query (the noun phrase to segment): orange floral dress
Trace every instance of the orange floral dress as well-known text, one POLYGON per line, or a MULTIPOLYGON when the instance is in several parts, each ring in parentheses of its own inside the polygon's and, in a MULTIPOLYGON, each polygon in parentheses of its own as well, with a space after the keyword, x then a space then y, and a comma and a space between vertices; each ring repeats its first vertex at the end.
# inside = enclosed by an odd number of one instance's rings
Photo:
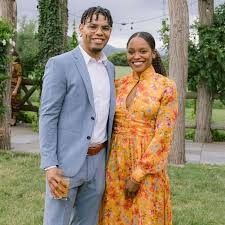
POLYGON ((177 115, 177 95, 175 82, 155 72, 152 66, 143 72, 140 77, 135 72, 116 81, 116 109, 110 157, 107 165, 106 174, 106 188, 99 220, 99 225, 172 225, 172 214, 170 198, 170 190, 169 179, 167 173, 167 160, 173 135, 174 126, 177 115), (141 183, 140 188, 134 199, 125 199, 125 180, 130 177, 141 183), (128 108, 126 103, 128 95, 136 85, 136 93, 128 108))

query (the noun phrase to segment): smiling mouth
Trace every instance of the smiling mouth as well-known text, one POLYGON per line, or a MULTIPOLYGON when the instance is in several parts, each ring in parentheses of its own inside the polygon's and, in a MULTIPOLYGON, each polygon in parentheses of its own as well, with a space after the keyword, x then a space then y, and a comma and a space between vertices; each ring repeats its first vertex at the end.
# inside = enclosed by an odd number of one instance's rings
POLYGON ((97 39, 92 39, 94 42, 100 44, 104 42, 104 40, 103 39, 95 38, 97 39))
POLYGON ((136 62, 132 62, 133 65, 138 66, 142 65, 144 62, 140 61, 136 62))

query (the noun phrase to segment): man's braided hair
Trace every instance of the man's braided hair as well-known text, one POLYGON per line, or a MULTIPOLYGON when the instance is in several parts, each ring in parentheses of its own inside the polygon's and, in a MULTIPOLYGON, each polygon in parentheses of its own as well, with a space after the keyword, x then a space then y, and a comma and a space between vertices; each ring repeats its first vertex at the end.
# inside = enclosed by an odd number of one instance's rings
POLYGON ((96 15, 96 20, 98 20, 99 14, 103 15, 105 18, 106 19, 107 19, 110 26, 111 28, 113 24, 113 22, 112 17, 110 11, 108 9, 100 7, 101 6, 96 6, 98 7, 93 7, 86 9, 81 18, 81 24, 85 24, 89 18, 89 21, 87 22, 92 22, 93 16, 94 15, 96 15))

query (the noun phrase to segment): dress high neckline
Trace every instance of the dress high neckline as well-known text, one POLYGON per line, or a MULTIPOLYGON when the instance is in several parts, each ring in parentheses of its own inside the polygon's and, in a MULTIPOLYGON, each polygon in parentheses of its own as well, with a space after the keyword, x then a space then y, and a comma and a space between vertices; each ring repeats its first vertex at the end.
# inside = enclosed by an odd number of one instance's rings
POLYGON ((152 75, 155 73, 154 67, 152 65, 145 70, 139 75, 137 72, 133 71, 133 77, 134 79, 139 81, 147 79, 152 75))

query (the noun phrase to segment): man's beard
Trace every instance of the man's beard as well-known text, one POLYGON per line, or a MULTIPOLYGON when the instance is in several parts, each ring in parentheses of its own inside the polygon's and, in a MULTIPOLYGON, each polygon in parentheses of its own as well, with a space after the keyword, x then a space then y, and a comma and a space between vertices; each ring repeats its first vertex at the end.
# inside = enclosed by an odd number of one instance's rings
POLYGON ((94 47, 93 49, 92 47, 92 51, 96 53, 97 53, 101 52, 104 47, 100 48, 102 47, 96 48, 98 47, 94 47))

